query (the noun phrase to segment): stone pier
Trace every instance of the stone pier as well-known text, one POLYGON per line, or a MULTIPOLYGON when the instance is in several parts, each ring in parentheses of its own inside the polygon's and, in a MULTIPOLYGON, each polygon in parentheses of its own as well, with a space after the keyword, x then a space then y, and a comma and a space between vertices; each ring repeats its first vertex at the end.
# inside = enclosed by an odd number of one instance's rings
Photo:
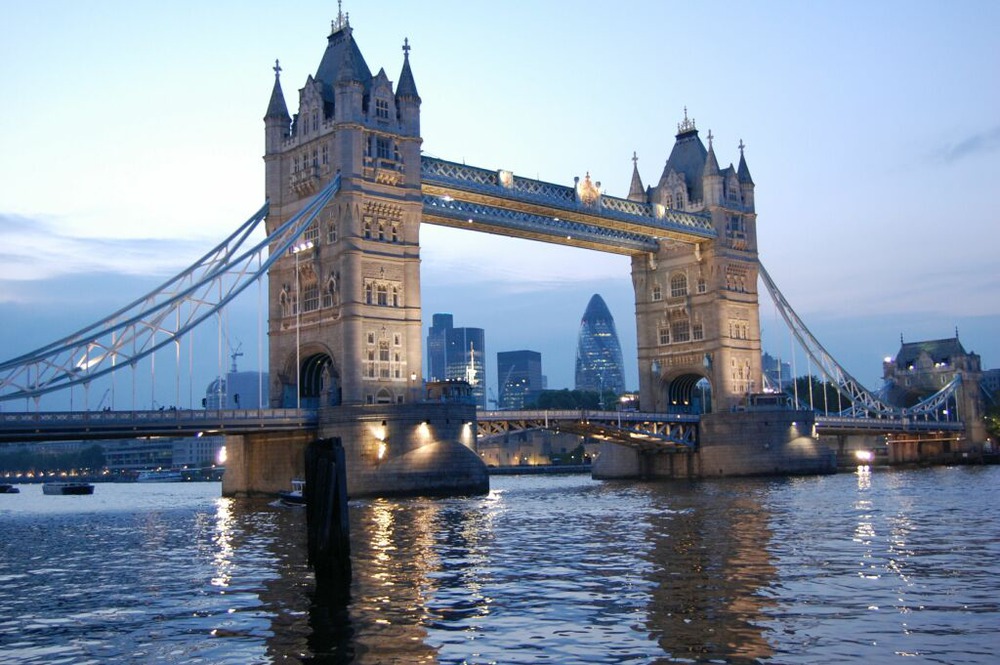
POLYGON ((714 413, 702 415, 699 431, 699 445, 693 452, 659 453, 643 453, 636 449, 605 442, 593 466, 593 477, 597 479, 655 478, 699 478, 733 476, 815 474, 836 472, 836 453, 813 437, 814 417, 810 411, 768 411, 714 413))
POLYGON ((304 464, 306 445, 317 438, 340 438, 345 449, 348 497, 353 498, 394 495, 451 495, 486 493, 490 487, 486 466, 475 451, 475 406, 468 404, 443 402, 333 407, 321 409, 318 430, 293 433, 254 434, 226 437, 227 467, 223 482, 223 495, 228 496, 270 496, 290 487, 291 478, 305 478, 304 464))

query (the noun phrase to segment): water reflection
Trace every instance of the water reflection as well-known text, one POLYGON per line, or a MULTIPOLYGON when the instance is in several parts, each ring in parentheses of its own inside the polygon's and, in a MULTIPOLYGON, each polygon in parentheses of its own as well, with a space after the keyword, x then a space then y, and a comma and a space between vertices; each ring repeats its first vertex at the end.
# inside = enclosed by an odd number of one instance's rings
POLYGON ((770 657, 773 651, 763 627, 765 611, 775 603, 764 591, 773 583, 776 571, 768 550, 772 534, 768 524, 769 514, 758 498, 759 487, 737 481, 729 483, 660 485, 657 490, 666 494, 660 497, 661 507, 650 518, 649 538, 654 542, 649 557, 655 566, 651 575, 657 584, 652 593, 647 627, 657 638, 664 651, 674 658, 728 662, 752 662, 770 657))

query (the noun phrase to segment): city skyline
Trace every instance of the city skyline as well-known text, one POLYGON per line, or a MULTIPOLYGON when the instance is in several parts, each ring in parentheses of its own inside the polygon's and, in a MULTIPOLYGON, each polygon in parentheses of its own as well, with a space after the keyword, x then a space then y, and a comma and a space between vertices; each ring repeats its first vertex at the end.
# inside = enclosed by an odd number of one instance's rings
MULTIPOLYGON (((957 327, 966 348, 982 355, 984 368, 1000 366, 1000 309, 991 243, 982 241, 999 211, 986 178, 1000 146, 997 51, 987 26, 996 25, 1000 10, 991 3, 879 5, 802 6, 778 2, 762 7, 730 6, 723 12, 657 3, 627 3, 615 12, 574 3, 509 3, 504 13, 447 2, 436 12, 408 12, 401 2, 372 7, 347 2, 355 35, 373 67, 395 76, 402 61, 402 40, 409 37, 414 78, 421 95, 424 154, 566 184, 588 172, 613 196, 627 194, 634 150, 644 183, 655 183, 686 107, 704 135, 712 129, 721 165, 737 161, 741 139, 757 186, 760 257, 800 315, 835 357, 872 389, 881 375, 881 359, 897 351, 900 332, 907 341, 949 338, 957 327)), ((0 239, 5 259, 0 271, 3 360, 92 322, 185 266, 259 207, 263 193, 263 121, 277 57, 289 102, 314 68, 336 6, 310 1, 293 13, 275 16, 265 5, 142 7, 111 3, 96 10, 62 2, 39 2, 8 8, 10 32, 0 81, 13 95, 0 114, 10 129, 0 161, 0 239)), ((573 346, 579 314, 591 293, 602 293, 620 329, 628 388, 636 388, 634 306, 627 258, 426 226, 421 239, 424 327, 432 312, 445 311, 489 333, 488 353, 528 347, 544 355, 551 388, 572 387, 573 346)), ((776 357, 788 356, 787 334, 762 296, 763 347, 776 357)), ((255 347, 254 314, 245 314, 247 347, 255 347)), ((261 366, 248 355, 247 370, 261 366)))

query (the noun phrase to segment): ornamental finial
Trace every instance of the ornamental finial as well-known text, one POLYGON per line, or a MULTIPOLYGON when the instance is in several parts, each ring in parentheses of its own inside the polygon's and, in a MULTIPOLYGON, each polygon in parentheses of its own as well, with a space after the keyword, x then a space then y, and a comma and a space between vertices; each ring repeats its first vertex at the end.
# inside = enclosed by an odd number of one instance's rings
POLYGON ((711 151, 712 147, 713 139, 714 137, 711 130, 708 131, 707 137, 709 144, 709 148, 711 151))
POLYGON ((402 49, 404 53, 404 59, 408 60, 408 55, 411 48, 408 42, 408 38, 404 38, 404 43, 402 47, 402 49))
POLYGON ((331 31, 332 33, 349 26, 349 22, 348 15, 342 11, 342 0, 338 0, 338 9, 337 18, 331 22, 331 31))
POLYGON ((635 166, 637 169, 637 165, 638 157, 637 159, 637 154, 634 150, 632 160, 634 164, 634 168, 635 166))
POLYGON ((744 150, 745 146, 746 147, 742 139, 740 139, 738 147, 742 157, 744 150))
POLYGON ((275 62, 273 69, 274 70, 276 79, 280 77, 280 73, 282 70, 278 59, 276 59, 275 62))
POLYGON ((678 124, 678 132, 681 133, 694 130, 696 129, 695 124, 694 118, 688 119, 688 113, 686 105, 684 108, 684 120, 678 124))

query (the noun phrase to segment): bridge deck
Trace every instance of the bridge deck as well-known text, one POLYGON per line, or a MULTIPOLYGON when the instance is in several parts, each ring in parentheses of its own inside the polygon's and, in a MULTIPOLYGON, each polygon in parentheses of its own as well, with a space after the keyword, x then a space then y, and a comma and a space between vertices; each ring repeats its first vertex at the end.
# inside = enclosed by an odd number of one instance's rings
POLYGON ((196 436, 200 434, 235 434, 266 431, 292 431, 316 427, 318 420, 316 410, 278 409, 258 409, 254 410, 183 410, 7 413, 0 414, 0 442, 56 441, 62 440, 129 438, 152 436, 196 436))

